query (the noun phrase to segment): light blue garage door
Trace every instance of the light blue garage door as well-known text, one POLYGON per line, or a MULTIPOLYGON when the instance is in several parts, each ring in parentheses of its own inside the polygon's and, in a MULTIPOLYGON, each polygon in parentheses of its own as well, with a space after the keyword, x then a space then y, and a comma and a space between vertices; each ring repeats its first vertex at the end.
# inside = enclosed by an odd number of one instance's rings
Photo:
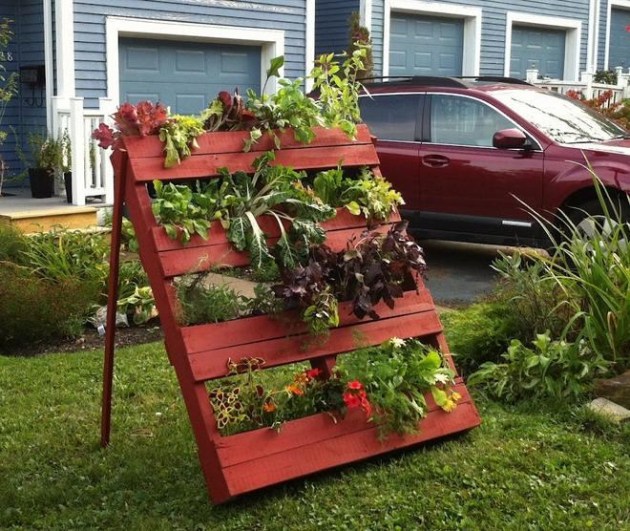
POLYGON ((389 74, 393 76, 398 75, 432 75, 457 76, 462 74, 463 42, 463 20, 454 18, 432 17, 392 14, 390 28, 390 52, 389 57, 390 63, 389 74))
POLYGON ((222 90, 232 91, 237 87, 244 96, 248 87, 260 91, 261 66, 260 47, 201 43, 185 43, 174 41, 162 41, 146 39, 121 39, 119 48, 120 62, 120 81, 121 101, 137 102, 143 100, 159 101, 170 107, 172 112, 183 114, 197 114, 222 90))
POLYGON ((563 80, 566 34, 564 30, 519 26, 514 26, 512 30, 512 40, 510 70, 510 76, 522 79, 526 79, 526 70, 536 68, 539 72, 540 76, 563 80))
POLYGON ((630 65, 630 31, 630 10, 611 9, 610 32, 609 62, 608 63, 610 70, 618 66, 623 66, 625 71, 630 65))

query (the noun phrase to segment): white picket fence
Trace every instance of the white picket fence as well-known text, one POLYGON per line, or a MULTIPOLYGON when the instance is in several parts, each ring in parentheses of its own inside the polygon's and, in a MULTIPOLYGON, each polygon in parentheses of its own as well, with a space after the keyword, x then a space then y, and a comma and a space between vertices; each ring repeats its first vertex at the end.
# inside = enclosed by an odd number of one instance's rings
POLYGON ((92 131, 98 127, 99 123, 106 121, 115 110, 109 98, 101 98, 99 102, 99 109, 85 109, 83 98, 64 98, 52 97, 52 133, 60 138, 67 130, 71 145, 72 193, 72 204, 77 205, 85 205, 87 198, 100 198, 105 204, 112 205, 114 198, 113 171, 109 159, 110 151, 99 148, 96 141, 91 138, 92 131))
POLYGON ((617 85, 611 85, 599 83, 594 83, 593 78, 594 74, 586 72, 582 72, 580 81, 571 81, 544 79, 538 79, 539 72, 535 69, 531 69, 527 70, 527 81, 540 87, 564 94, 571 90, 581 92, 586 99, 590 99, 597 98, 607 91, 611 91, 612 95, 607 105, 614 105, 621 102, 625 99, 630 98, 630 68, 627 72, 623 72, 622 66, 615 69, 617 76, 617 85))

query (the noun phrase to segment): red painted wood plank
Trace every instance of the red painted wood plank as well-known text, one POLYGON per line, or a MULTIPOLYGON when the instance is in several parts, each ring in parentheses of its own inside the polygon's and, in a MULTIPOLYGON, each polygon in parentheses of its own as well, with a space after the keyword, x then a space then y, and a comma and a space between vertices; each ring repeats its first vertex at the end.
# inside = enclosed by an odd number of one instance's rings
MULTIPOLYGON (((363 412, 356 410, 349 410, 345 418, 327 413, 323 413, 287 422, 282 425, 279 431, 269 428, 263 428, 228 436, 217 438, 215 444, 221 465, 225 468, 248 462, 254 462, 266 456, 314 444, 348 434, 374 428, 374 424, 367 422, 363 412)), ((462 396, 457 407, 473 401, 461 380, 452 388, 462 396)), ((428 407, 430 413, 439 410, 429 393, 426 398, 428 407)), ((419 425, 423 430, 423 421, 419 425)))
MULTIPOLYGON (((308 333, 306 326, 299 318, 296 312, 287 312, 281 315, 275 316, 262 315, 242 318, 225 322, 195 325, 181 328, 181 334, 189 354, 219 349, 229 347, 239 347, 273 339, 284 338, 291 335, 300 335, 308 333)), ((431 297, 427 290, 422 290, 418 293, 412 291, 406 292, 402 298, 396 300, 393 310, 382 302, 375 307, 381 318, 386 318, 413 313, 428 311, 434 309, 431 297)), ((351 302, 341 302, 339 308, 340 326, 348 326, 363 322, 351 313, 351 302)))
POLYGON ((306 334, 268 340, 243 346, 229 347, 190 354, 189 359, 193 376, 198 382, 225 376, 227 363, 230 358, 237 359, 244 357, 262 357, 266 362, 266 367, 270 367, 328 356, 332 354, 343 353, 362 347, 377 345, 393 337, 408 338, 428 336, 440 333, 443 329, 435 311, 428 311, 419 313, 371 321, 363 321, 352 326, 332 329, 327 338, 318 339, 306 334))
MULTIPOLYGON (((256 152, 246 153, 223 153, 201 157, 194 156, 187 159, 180 164, 171 168, 164 168, 162 158, 134 158, 129 160, 133 171, 133 176, 137 182, 148 182, 156 179, 165 180, 196 179, 210 178, 217 176, 219 168, 228 167, 232 173, 239 171, 252 172, 252 163, 261 154, 256 152)), ((310 170, 335 168, 340 165, 347 167, 373 166, 379 163, 378 157, 374 148, 371 144, 357 144, 346 146, 342 149, 335 147, 311 147, 299 150, 281 150, 276 152, 276 157, 272 164, 293 167, 297 170, 310 170)))
POLYGON ((318 442, 314 444, 262 457, 256 463, 248 462, 226 468, 223 472, 230 492, 233 496, 330 468, 364 459, 445 436, 469 430, 479 425, 479 418, 473 403, 464 403, 450 413, 439 411, 432 412, 422 421, 422 430, 419 434, 411 436, 393 436, 383 443, 378 441, 375 427, 318 442))
MULTIPOLYGON (((175 250, 179 249, 201 247, 222 243, 227 241, 224 229, 218 221, 214 221, 211 225, 207 240, 197 235, 193 235, 190 241, 184 244, 167 236, 162 226, 154 224, 151 229, 156 248, 159 251, 175 250)), ((358 216, 351 214, 346 208, 338 208, 335 217, 322 223, 322 227, 329 233, 339 230, 346 230, 354 228, 362 230, 367 228, 367 220, 362 216, 358 216)), ((267 215, 259 217, 259 223, 264 232, 272 238, 279 236, 280 232, 277 222, 273 217, 267 215)), ((389 224, 400 221, 400 214, 396 211, 390 219, 389 224)), ((288 222, 283 225, 288 227, 288 222)))
MULTIPOLYGON (((219 235, 215 238, 208 238, 206 245, 186 246, 160 252, 159 257, 165 277, 172 277, 206 270, 214 266, 228 265, 233 266, 243 266, 250 262, 248 253, 235 251, 230 243, 228 243, 224 235, 219 235)), ((332 231, 327 234, 326 244, 335 251, 340 251, 346 249, 349 241, 355 237, 360 237, 363 231, 363 227, 332 231)), ((389 225, 381 225, 373 230, 384 233, 389 230, 389 225)), ((268 237, 268 245, 273 246, 277 241, 278 237, 268 237)), ((164 242, 161 234, 160 241, 164 242)))
MULTIPOLYGON (((356 144, 371 144, 371 135, 366 124, 359 124, 357 128, 357 136, 354 140, 338 129, 330 129, 318 127, 313 129, 316 135, 315 139, 309 144, 301 143, 295 140, 292 131, 279 132, 281 149, 307 149, 311 147, 332 146, 337 147, 356 144)), ((199 157, 224 153, 243 153, 244 143, 250 136, 249 131, 234 131, 232 132, 218 132, 206 133, 197 138, 199 148, 193 152, 193 157, 199 157)), ((157 158, 164 159, 163 144, 156 135, 148 137, 124 137, 125 147, 132 158, 157 158)), ((276 149, 271 136, 264 134, 260 141, 253 145, 251 151, 259 153, 276 149)))

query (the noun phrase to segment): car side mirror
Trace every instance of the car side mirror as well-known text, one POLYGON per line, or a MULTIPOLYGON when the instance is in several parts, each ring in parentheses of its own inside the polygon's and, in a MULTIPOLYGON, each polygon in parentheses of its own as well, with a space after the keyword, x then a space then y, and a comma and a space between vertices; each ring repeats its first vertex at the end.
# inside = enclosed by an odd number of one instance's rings
POLYGON ((527 137, 521 130, 514 128, 504 129, 497 132, 493 135, 493 146, 500 149, 526 149, 531 146, 531 145, 527 137))

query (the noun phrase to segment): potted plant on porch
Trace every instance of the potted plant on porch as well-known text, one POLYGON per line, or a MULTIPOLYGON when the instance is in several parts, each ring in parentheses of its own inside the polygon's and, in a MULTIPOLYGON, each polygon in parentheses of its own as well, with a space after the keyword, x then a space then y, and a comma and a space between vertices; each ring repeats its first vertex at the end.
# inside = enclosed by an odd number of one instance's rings
POLYGON ((55 172, 61 167, 62 161, 62 141, 38 132, 28 134, 28 141, 30 156, 24 161, 28 168, 28 172, 32 196, 34 198, 45 198, 52 197, 54 192, 55 172))

